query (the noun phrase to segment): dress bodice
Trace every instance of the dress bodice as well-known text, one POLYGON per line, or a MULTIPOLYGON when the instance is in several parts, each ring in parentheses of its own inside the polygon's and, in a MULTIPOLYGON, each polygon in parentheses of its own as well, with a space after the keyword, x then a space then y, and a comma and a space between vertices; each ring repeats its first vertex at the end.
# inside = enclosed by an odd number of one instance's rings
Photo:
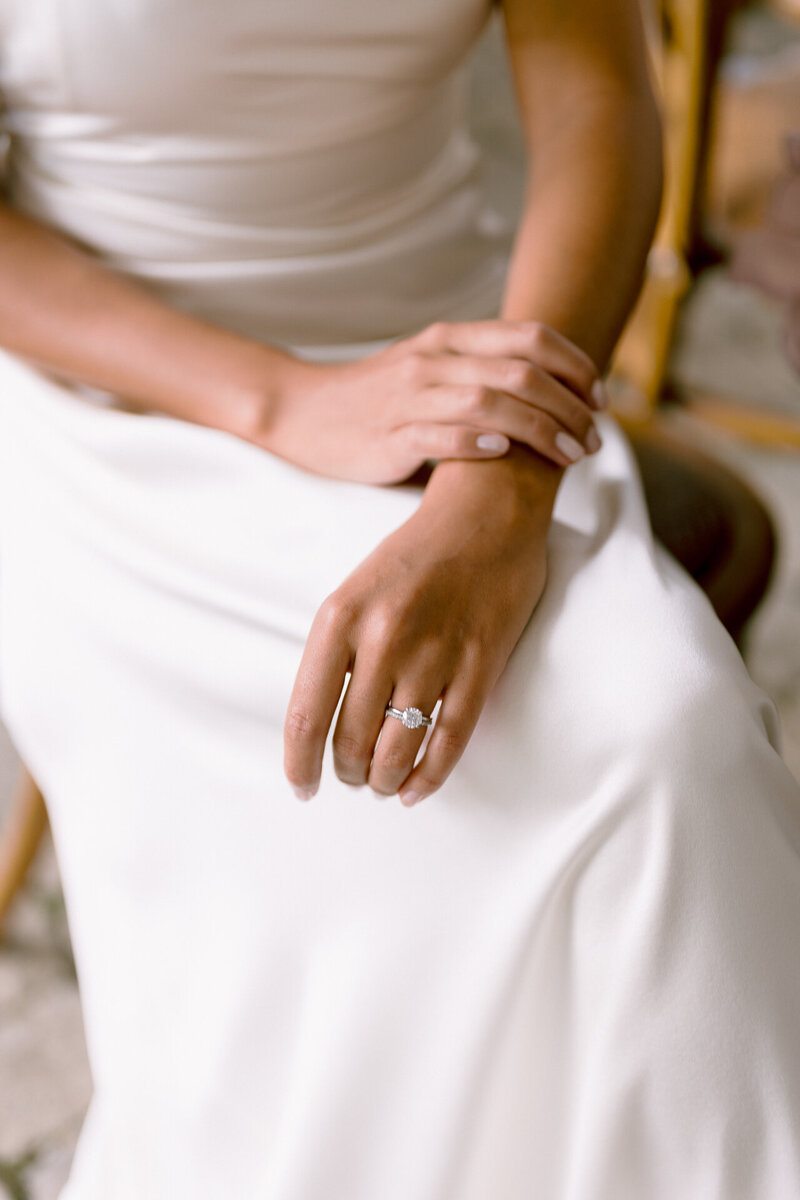
POLYGON ((487 0, 407 0, 402 4, 369 0, 157 0, 0 0, 0 88, 9 143, 6 186, 11 203, 60 229, 117 267, 141 278, 184 307, 255 336, 297 345, 360 342, 395 336, 440 317, 488 315, 496 305, 508 248, 508 229, 487 207, 479 183, 476 151, 465 128, 465 60, 488 19, 487 0))

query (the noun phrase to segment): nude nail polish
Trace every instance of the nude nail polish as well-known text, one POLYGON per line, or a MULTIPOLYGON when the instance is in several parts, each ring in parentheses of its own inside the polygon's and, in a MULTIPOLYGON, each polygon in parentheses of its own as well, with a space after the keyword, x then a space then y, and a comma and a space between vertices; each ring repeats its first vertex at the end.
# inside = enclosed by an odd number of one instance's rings
POLYGON ((503 435, 495 434, 482 434, 477 437, 476 444, 479 449, 494 452, 504 452, 508 450, 510 444, 508 438, 503 435))
POLYGON ((308 801, 315 795, 316 789, 296 787, 293 787, 294 794, 300 801, 308 801))
POLYGON ((560 452, 568 459, 573 462, 577 461, 585 455, 585 449, 570 435, 560 431, 555 437, 555 443, 560 452))
POLYGON ((596 380, 591 389, 591 396, 598 409, 603 410, 608 406, 609 400, 608 393, 604 384, 601 380, 596 380))
POLYGON ((602 442, 596 428, 592 425, 584 440, 584 446, 589 453, 593 453, 600 449, 602 442))

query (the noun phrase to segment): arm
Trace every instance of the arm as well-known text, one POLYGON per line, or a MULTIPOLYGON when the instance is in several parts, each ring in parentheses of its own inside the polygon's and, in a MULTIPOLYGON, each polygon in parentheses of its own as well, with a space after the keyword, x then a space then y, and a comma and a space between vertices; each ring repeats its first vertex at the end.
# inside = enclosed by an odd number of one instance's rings
POLYGON ((479 324, 451 326, 439 340, 435 328, 346 367, 313 366, 270 346, 246 339, 170 307, 137 283, 109 269, 92 256, 35 221, 0 204, 0 346, 63 377, 116 393, 134 410, 154 410, 179 419, 223 430, 316 473, 371 482, 394 482, 410 475, 428 458, 495 458, 508 450, 510 438, 529 444, 563 465, 569 461, 558 447, 559 433, 584 441, 593 427, 588 406, 597 371, 586 355, 549 329, 533 348, 527 324, 511 323, 488 331, 479 324), (373 402, 376 392, 385 399, 379 407, 373 402))
MULTIPOLYGON (((535 319, 556 328, 584 349, 603 372, 639 290, 661 200, 662 162, 660 119, 649 81, 638 0, 504 0, 503 11, 510 61, 528 153, 526 197, 504 295, 503 318, 535 319)), ((492 486, 526 489, 551 511, 562 473, 520 447, 506 460, 492 465, 492 486)), ((429 483, 430 498, 438 505, 481 485, 482 476, 465 463, 441 463, 429 483)))
MULTIPOLYGON (((312 628, 289 705, 286 726, 286 771, 300 796, 307 799, 318 785, 325 739, 348 670, 353 669, 333 737, 334 762, 340 779, 415 803, 438 789, 462 754, 489 694, 539 599, 545 581, 545 539, 562 470, 520 445, 495 462, 442 462, 435 467, 418 510, 406 524, 384 541, 326 602, 312 628), (413 766, 423 737, 389 720, 375 749, 386 703, 432 707, 443 694, 442 707, 423 759, 413 766)), ((505 0, 504 13, 511 61, 529 154, 527 196, 504 297, 502 318, 538 320, 570 337, 604 367, 637 293, 661 198, 660 125, 646 70, 638 0, 505 0)))
POLYGON ((583 347, 603 370, 637 296, 660 205, 662 180, 661 126, 648 75, 638 0, 505 0, 504 11, 510 57, 529 154, 526 201, 503 304, 503 316, 532 317, 548 322, 583 347))
POLYGON ((77 380, 124 397, 133 406, 142 406, 188 421, 244 435, 253 420, 253 380, 257 378, 263 391, 270 380, 278 387, 289 356, 227 332, 171 308, 131 280, 108 269, 89 254, 37 222, 0 204, 0 344, 6 349, 66 379, 77 380))

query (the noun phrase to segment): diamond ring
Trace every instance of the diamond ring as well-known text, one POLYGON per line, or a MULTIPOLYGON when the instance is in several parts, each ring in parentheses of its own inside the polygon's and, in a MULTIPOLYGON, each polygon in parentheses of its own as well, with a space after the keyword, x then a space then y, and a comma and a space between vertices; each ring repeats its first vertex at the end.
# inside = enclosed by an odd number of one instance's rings
POLYGON ((390 716, 400 720, 406 729, 416 729, 422 726, 430 726, 433 722, 432 717, 425 715, 419 708, 413 707, 407 707, 403 711, 388 705, 385 711, 385 716, 390 716))

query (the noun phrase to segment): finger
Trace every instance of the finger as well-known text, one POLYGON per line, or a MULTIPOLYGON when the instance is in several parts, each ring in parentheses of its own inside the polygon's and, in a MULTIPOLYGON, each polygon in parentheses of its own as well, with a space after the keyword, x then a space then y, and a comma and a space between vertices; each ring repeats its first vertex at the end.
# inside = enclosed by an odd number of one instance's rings
POLYGON ((284 770, 299 799, 310 799, 318 788, 326 739, 344 684, 351 657, 351 651, 345 625, 333 603, 326 602, 315 617, 302 657, 289 702, 284 727, 284 770))
POLYGON ((335 727, 332 744, 335 772, 339 779, 354 786, 361 786, 367 783, 373 753, 383 725, 385 709, 393 686, 391 675, 377 661, 369 662, 366 652, 360 651, 357 655, 335 727))
POLYGON ((568 388, 539 365, 516 359, 499 358, 493 359, 465 356, 440 357, 432 365, 433 376, 431 383, 453 384, 489 387, 493 391, 505 393, 549 413, 573 436, 584 442, 594 423, 588 406, 568 388))
MULTIPOLYGON (((427 732, 426 724, 411 729, 400 719, 387 715, 384 720, 367 782, 378 793, 388 796, 396 794, 400 786, 412 770, 418 753, 427 732)), ((390 702, 395 711, 417 710, 426 716, 431 716, 442 690, 440 682, 431 674, 427 680, 420 676, 413 684, 407 679, 395 686, 390 702)))
POLYGON ((559 379, 576 394, 583 398, 594 410, 601 410, 608 406, 608 397, 595 363, 588 354, 560 332, 547 325, 537 323, 533 336, 535 344, 533 360, 555 378, 559 379))
POLYGON ((461 757, 471 737, 485 702, 486 690, 485 683, 472 674, 463 673, 445 692, 439 713, 423 756, 400 788, 400 798, 403 804, 409 806, 419 802, 432 794, 442 785, 461 757))
POLYGON ((399 427, 393 435, 403 442, 405 460, 409 455, 421 462, 427 459, 481 459, 502 457, 509 450, 510 444, 509 438, 492 430, 457 424, 435 424, 422 421, 399 427))
POLYGON ((590 419, 588 429, 581 442, 544 409, 534 407, 507 395, 487 388, 462 385, 443 385, 429 390, 431 397, 435 397, 435 412, 439 421, 449 420, 455 423, 468 419, 475 427, 482 426, 487 433, 494 432, 526 445, 557 465, 564 467, 599 449, 602 443, 590 419))
POLYGON ((605 407, 605 395, 596 365, 587 353, 558 331, 538 321, 508 321, 496 319, 472 322, 439 322, 425 329, 416 339, 424 350, 442 353, 519 358, 538 364, 564 381, 573 390, 594 407, 605 407))

